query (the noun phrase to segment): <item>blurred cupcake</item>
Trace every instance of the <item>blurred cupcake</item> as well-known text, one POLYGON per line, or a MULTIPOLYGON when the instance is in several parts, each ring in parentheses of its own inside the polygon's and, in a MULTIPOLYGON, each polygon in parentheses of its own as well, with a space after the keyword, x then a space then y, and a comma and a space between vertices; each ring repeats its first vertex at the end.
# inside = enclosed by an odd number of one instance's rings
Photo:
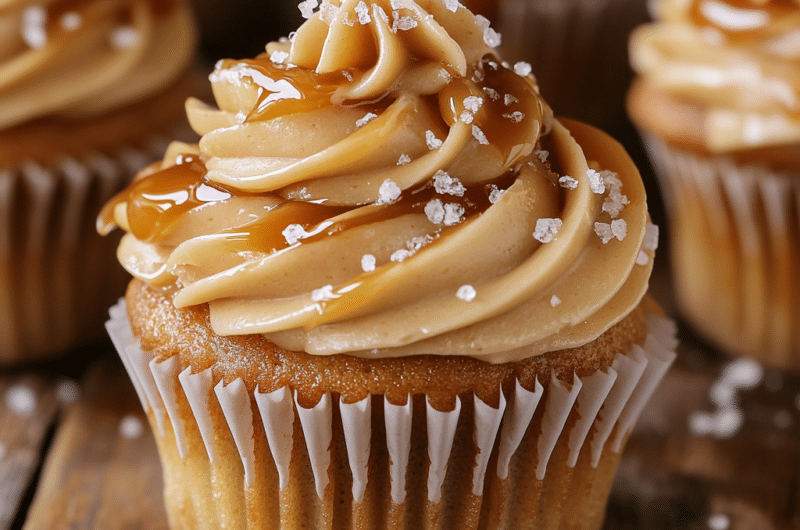
POLYGON ((124 302, 113 308, 108 328, 151 420, 165 471, 165 500, 171 528, 255 528, 266 522, 292 528, 518 528, 523 524, 555 528, 600 528, 619 454, 638 415, 674 357, 674 327, 646 296, 656 243, 640 175, 620 145, 589 125, 555 120, 523 64, 506 68, 495 55, 496 32, 456 1, 385 1, 300 4, 307 19, 293 37, 272 44, 256 59, 220 61, 210 77, 218 109, 192 101, 187 106, 190 124, 202 137, 198 146, 178 143, 104 208, 99 225, 126 231, 117 256, 134 277, 124 302))
POLYGON ((39 4, 13 0, 0 7, 0 253, 0 365, 32 361, 64 352, 86 341, 102 337, 105 307, 124 292, 125 272, 107 264, 114 251, 114 242, 97 237, 95 226, 96 213, 107 200, 128 183, 136 172, 162 154, 168 138, 187 127, 182 107, 187 96, 198 91, 197 77, 187 72, 194 59, 195 26, 186 2, 91 2, 52 1, 39 4))
POLYGON ((645 0, 505 0, 497 3, 498 29, 502 35, 504 56, 511 61, 525 61, 531 64, 543 96, 559 115, 581 120, 607 130, 617 128, 625 121, 625 95, 633 75, 628 62, 627 45, 630 32, 638 25, 648 20, 645 0))
POLYGON ((654 4, 660 22, 637 29, 631 40, 631 61, 640 76, 629 94, 628 104, 631 117, 640 130, 662 186, 669 217, 674 288, 681 314, 702 334, 728 353, 753 356, 771 367, 798 370, 800 364, 800 158, 800 1, 690 1, 667 0, 654 4))

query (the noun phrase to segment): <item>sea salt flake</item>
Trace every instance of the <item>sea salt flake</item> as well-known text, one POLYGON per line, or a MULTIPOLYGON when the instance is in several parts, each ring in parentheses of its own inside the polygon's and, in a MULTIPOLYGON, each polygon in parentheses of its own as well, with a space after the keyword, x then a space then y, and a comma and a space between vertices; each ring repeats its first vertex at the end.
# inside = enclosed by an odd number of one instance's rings
POLYGON ((403 165, 407 164, 411 162, 411 157, 407 154, 401 154, 398 160, 397 165, 403 165))
POLYGON ((462 7, 462 6, 458 0, 444 0, 445 6, 447 9, 454 13, 459 9, 457 8, 462 7))
POLYGON ((352 27, 355 25, 355 21, 350 18, 350 16, 349 12, 344 12, 344 14, 342 18, 342 23, 348 26, 352 27))
POLYGON ((570 176, 566 175, 559 178, 558 181, 560 186, 567 189, 572 190, 577 189, 579 182, 575 179, 570 176))
POLYGON ((465 108, 474 114, 480 109, 483 104, 483 98, 476 96, 468 96, 463 100, 463 104, 465 108))
POLYGON ((507 190, 502 190, 498 188, 495 184, 488 185, 489 193, 488 197, 491 204, 495 204, 503 195, 507 190))
POLYGON ((473 286, 467 284, 463 285, 457 290, 456 295, 459 299, 469 302, 473 300, 476 296, 476 291, 473 286))
POLYGON ((552 295, 550 302, 550 306, 555 307, 561 304, 562 303, 561 299, 556 296, 557 295, 552 295))
POLYGON ((292 246, 297 243, 302 239, 308 236, 310 234, 299 224, 290 224, 282 231, 282 235, 283 235, 288 245, 292 246))
POLYGON ((120 26, 111 31, 110 38, 110 42, 113 47, 117 49, 127 49, 135 47, 138 44, 140 37, 138 30, 134 27, 130 26, 120 26))
POLYGON ((336 297, 333 292, 333 286, 329 284, 317 289, 313 290, 311 294, 312 301, 319 302, 326 301, 334 299, 336 297))
POLYGON ((473 124, 472 127, 472 134, 475 139, 477 139, 480 145, 489 145, 489 141, 483 132, 478 126, 473 124))
POLYGON ((361 25, 365 25, 371 23, 371 18, 369 14, 369 9, 363 0, 356 5, 354 9, 358 17, 358 20, 361 25))
POLYGON ((356 121, 356 127, 359 128, 365 125, 378 117, 377 114, 373 113, 369 112, 371 113, 368 113, 363 117, 356 121))
POLYGON ((500 96, 498 92, 494 89, 489 87, 483 87, 483 90, 491 100, 496 101, 498 100, 500 96))
POLYGON ((436 224, 441 224, 444 220, 445 211, 441 199, 433 199, 426 204, 424 208, 424 212, 431 223, 436 224))
POLYGON ((340 7, 330 3, 331 2, 323 1, 320 6, 320 19, 327 24, 330 25, 333 23, 340 10, 340 7))
POLYGON ((613 235, 620 241, 624 240, 627 234, 627 222, 623 219, 615 219, 610 224, 613 235))
POLYGON ((74 31, 78 29, 82 24, 82 18, 80 14, 74 11, 70 11, 63 14, 60 20, 60 24, 63 29, 67 31, 74 31))
POLYGON ((484 30, 483 35, 484 43, 488 46, 494 48, 499 47, 501 43, 501 35, 490 27, 490 23, 489 20, 481 15, 476 15, 476 23, 484 30))
POLYGON ((439 149, 443 144, 443 141, 436 138, 435 134, 431 130, 427 130, 425 134, 426 136, 426 143, 429 150, 439 149))
POLYGON ((270 55, 270 61, 275 64, 283 64, 286 59, 287 59, 289 55, 286 51, 276 50, 270 55))
POLYGON ((344 70, 343 72, 342 70, 342 75, 348 80, 346 81, 352 82, 354 78, 351 72, 344 70))
POLYGON ((361 267, 364 272, 371 272, 375 270, 376 266, 376 259, 374 255, 368 254, 364 254, 361 259, 361 267))
POLYGON ((16 415, 23 416, 30 416, 36 410, 37 404, 37 397, 34 391, 29 387, 23 384, 16 384, 7 389, 5 396, 5 403, 7 408, 16 415))
POLYGON ((504 97, 504 104, 505 106, 509 106, 515 103, 518 103, 519 101, 516 97, 511 94, 505 94, 504 97))
POLYGON ((466 124, 470 124, 472 123, 474 119, 474 115, 470 112, 466 110, 465 111, 461 113, 460 118, 459 116, 460 121, 466 124))
POLYGON ((448 85, 450 83, 452 79, 452 75, 446 69, 442 68, 439 71, 439 76, 443 78, 448 85))
POLYGON ((563 223, 561 219, 557 218, 539 218, 537 221, 533 237, 542 243, 548 243, 552 241, 562 227, 563 223))
POLYGON ((144 432, 144 427, 141 420, 137 417, 133 415, 126 415, 120 420, 119 429, 119 433, 123 438, 130 439, 138 439, 144 432))
POLYGON ((659 228, 656 224, 648 223, 646 226, 645 233, 642 245, 643 249, 653 250, 657 249, 659 240, 659 228))
POLYGON ((393 23, 392 30, 395 34, 397 31, 407 31, 414 28, 418 25, 417 21, 411 16, 404 16, 397 18, 396 15, 393 23))
POLYGON ((308 19, 313 15, 314 9, 318 7, 319 4, 317 0, 303 0, 298 4, 298 8, 300 11, 303 18, 308 19))
POLYGON ((532 72, 532 68, 530 64, 521 60, 520 62, 515 63, 513 69, 516 74, 520 76, 525 77, 529 76, 532 72))
POLYGON ((597 194, 603 194, 605 191, 605 185, 602 176, 596 171, 590 168, 587 171, 586 175, 590 183, 590 187, 593 192, 597 194))
POLYGON ((525 116, 523 112, 518 111, 515 111, 515 112, 503 114, 503 117, 508 119, 513 123, 518 123, 523 120, 525 116))
POLYGON ((413 255, 413 253, 406 249, 402 249, 395 251, 390 257, 391 262, 402 262, 406 259, 413 255))
POLYGON ((537 149, 533 152, 538 158, 543 165, 547 160, 549 156, 549 152, 550 151, 537 149))
POLYGON ((235 119, 238 124, 244 124, 247 118, 247 114, 243 111, 240 111, 236 113, 235 118, 235 119))
POLYGON ((433 176, 434 187, 437 193, 442 194, 446 194, 456 196, 463 196, 466 191, 466 187, 456 178, 452 177, 443 170, 438 170, 433 176))
POLYGON ((643 266, 648 264, 650 260, 649 256, 644 250, 640 250, 636 260, 636 264, 641 265, 643 266))
POLYGON ((627 225, 626 221, 622 219, 618 219, 611 222, 612 223, 595 222, 595 232, 602 240, 603 244, 607 244, 611 239, 616 238, 621 241, 624 239, 627 234, 627 225))
POLYGON ((390 204, 396 201, 400 196, 402 191, 396 183, 390 179, 386 179, 381 185, 378 192, 379 196, 375 203, 376 204, 390 204))

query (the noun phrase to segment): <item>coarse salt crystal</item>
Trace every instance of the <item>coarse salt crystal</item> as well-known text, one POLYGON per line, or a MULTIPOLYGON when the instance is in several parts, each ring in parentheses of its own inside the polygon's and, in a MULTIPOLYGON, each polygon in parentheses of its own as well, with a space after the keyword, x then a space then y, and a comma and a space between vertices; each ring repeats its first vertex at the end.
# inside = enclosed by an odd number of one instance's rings
POLYGON ((323 0, 320 6, 320 19, 327 24, 330 25, 333 23, 340 10, 340 7, 330 3, 330 2, 323 0))
POLYGON ((503 117, 508 119, 513 123, 518 123, 523 120, 525 116, 523 112, 517 111, 516 111, 511 113, 503 114, 503 117))
POLYGON ((473 286, 467 284, 463 285, 457 290, 456 295, 459 299, 469 302, 473 300, 476 296, 476 291, 473 286))
POLYGON ((483 104, 483 98, 475 96, 468 96, 463 100, 463 104, 465 108, 474 114, 480 109, 483 104))
POLYGON ((375 270, 376 266, 376 259, 374 255, 369 254, 365 254, 361 259, 361 267, 364 272, 371 272, 375 270))
POLYGON ((595 232, 602 240, 603 244, 607 244, 611 239, 616 238, 621 241, 624 239, 627 234, 627 225, 626 221, 622 219, 612 221, 611 223, 595 222, 595 232))
POLYGON ((348 26, 352 27, 355 25, 355 21, 350 18, 350 13, 345 11, 342 18, 342 23, 348 26))
POLYGON ((445 212, 443 222, 444 226, 452 226, 461 222, 465 213, 465 208, 461 204, 455 203, 448 203, 444 205, 445 212))
POLYGON ((515 63, 513 69, 516 74, 520 76, 525 77, 529 76, 532 72, 532 68, 530 64, 521 60, 520 62, 515 63))
POLYGON ((401 154, 398 160, 397 165, 403 165, 407 164, 411 162, 411 157, 407 154, 401 154))
POLYGON ((657 249, 659 240, 659 228, 656 224, 648 223, 646 226, 645 233, 642 245, 643 249, 653 250, 657 249))
POLYGON ((648 255, 644 250, 640 250, 636 260, 636 264, 641 265, 643 266, 648 264, 650 259, 648 255))
POLYGON ((270 61, 275 64, 283 64, 286 59, 287 59, 289 55, 287 52, 280 50, 275 50, 270 56, 270 61))
POLYGON ((613 235, 620 241, 624 240, 627 234, 627 222, 623 219, 614 219, 610 224, 612 231, 613 235))
POLYGON ((534 230, 533 236, 534 238, 542 243, 548 243, 552 241, 562 227, 563 223, 561 219, 557 218, 541 218, 537 220, 535 231, 534 230))
POLYGON ((498 92, 494 89, 489 87, 483 87, 483 91, 487 94, 488 97, 494 101, 498 100, 500 96, 498 92))
POLYGON ((424 208, 424 212, 431 223, 436 224, 442 224, 444 217, 445 212, 441 199, 433 199, 426 204, 424 208))
POLYGON ((465 111, 461 113, 460 118, 459 116, 460 121, 466 124, 470 124, 472 123, 474 119, 474 115, 470 112, 466 110, 465 111))
POLYGON ((472 134, 474 138, 478 141, 480 145, 489 145, 489 141, 483 132, 478 126, 473 124, 472 127, 472 134))
POLYGON ((300 11, 303 18, 308 19, 312 16, 315 8, 319 5, 317 0, 303 0, 298 4, 298 8, 300 11))
POLYGON ((602 176, 595 170, 590 168, 587 171, 586 175, 590 183, 590 187, 593 192, 597 194, 603 194, 605 191, 605 185, 602 176))
POLYGON ((375 203, 376 204, 390 204, 396 201, 401 196, 401 189, 395 182, 390 179, 386 179, 381 185, 379 189, 379 196, 375 203))
POLYGON ((443 78, 448 85, 450 83, 452 79, 452 75, 446 69, 442 68, 439 71, 439 76, 443 78))
POLYGON ((502 197, 506 190, 502 190, 498 188, 495 184, 488 185, 489 193, 488 197, 491 204, 494 204, 502 197))
POLYGON ((412 251, 405 249, 401 249, 396 251, 389 257, 392 262, 402 262, 409 257, 413 255, 412 251))
POLYGON ((361 118, 356 121, 356 127, 359 128, 365 125, 371 121, 377 118, 377 114, 369 112, 365 116, 361 118))
POLYGON ((549 152, 550 151, 537 149, 533 152, 538 158, 543 165, 547 160, 549 156, 549 152))
POLYGON ((344 70, 343 72, 342 70, 342 75, 350 82, 352 82, 354 78, 351 72, 344 70))
POLYGON ((461 5, 459 1, 457 0, 444 0, 445 6, 450 11, 455 13, 461 5))
POLYGON ((514 103, 518 103, 519 101, 516 97, 511 94, 505 94, 504 97, 504 104, 505 106, 509 106, 513 104, 514 103))
POLYGON ((392 28, 392 31, 396 33, 398 31, 407 31, 414 28, 418 25, 416 20, 410 16, 403 16, 398 18, 396 13, 394 13, 395 16, 392 28))
POLYGON ((293 245, 297 243, 302 239, 309 235, 301 224, 290 224, 282 231, 282 235, 283 235, 288 245, 293 245))
POLYGON ((577 188, 579 183, 579 181, 575 179, 570 176, 566 175, 561 177, 560 177, 558 181, 560 186, 567 189, 573 190, 577 188))
POLYGON ((354 7, 355 11, 358 16, 358 20, 361 25, 365 25, 371 23, 371 18, 369 14, 369 9, 364 1, 362 0, 354 7))
POLYGON ((426 143, 429 150, 437 149, 443 145, 443 141, 436 138, 435 134, 431 130, 427 130, 425 134, 426 136, 426 143))
POLYGON ((434 187, 437 193, 442 194, 447 194, 455 196, 463 196, 466 191, 466 187, 456 178, 452 177, 443 170, 437 170, 433 177, 434 187))
POLYGON ((555 307, 561 304, 562 303, 561 299, 556 296, 557 295, 552 295, 550 302, 550 306, 555 307))
POLYGON ((312 291, 311 296, 312 300, 316 302, 327 301, 335 298, 333 291, 333 286, 329 284, 317 289, 312 291))

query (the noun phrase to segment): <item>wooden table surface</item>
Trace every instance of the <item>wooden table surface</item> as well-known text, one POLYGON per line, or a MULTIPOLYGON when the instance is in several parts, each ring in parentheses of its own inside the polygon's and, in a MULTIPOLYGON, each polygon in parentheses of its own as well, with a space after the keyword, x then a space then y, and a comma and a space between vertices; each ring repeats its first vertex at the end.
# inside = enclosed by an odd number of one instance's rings
MULTIPOLYGON (((645 411, 625 451, 610 500, 605 530, 700 529, 716 530, 800 528, 800 378, 768 370, 730 397, 731 408, 720 409, 710 394, 737 361, 718 354, 682 327, 680 357, 645 411), (723 426, 728 432, 713 432, 723 426)), ((0 373, 0 529, 52 530, 61 529, 167 529, 161 498, 161 476, 154 440, 134 392, 110 344, 100 343, 59 361, 56 365, 0 373)), ((668 284, 661 273, 655 274, 652 288, 657 298, 669 300, 668 284)))

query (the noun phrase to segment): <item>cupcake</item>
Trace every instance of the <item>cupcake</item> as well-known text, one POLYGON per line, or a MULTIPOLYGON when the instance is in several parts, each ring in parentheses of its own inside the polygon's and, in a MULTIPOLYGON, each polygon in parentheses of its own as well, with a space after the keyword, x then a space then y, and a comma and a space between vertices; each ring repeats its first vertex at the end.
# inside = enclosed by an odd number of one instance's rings
POLYGON ((83 2, 51 1, 39 5, 11 0, 0 9, 0 207, 0 365, 30 362, 62 353, 85 342, 103 338, 108 306, 122 295, 128 278, 121 268, 109 265, 117 242, 97 236, 94 223, 101 206, 126 185, 143 166, 161 157, 170 137, 182 130, 189 133, 181 103, 200 86, 190 73, 195 47, 195 27, 186 2, 83 2))
POLYGON ((760 2, 661 1, 655 5, 659 21, 636 30, 631 42, 631 63, 640 74, 628 96, 630 116, 639 129, 664 193, 669 222, 674 289, 680 314, 702 335, 729 354, 752 356, 772 368, 800 370, 800 235, 800 91, 798 81, 800 69, 800 1, 775 1, 760 2))
POLYGON ((532 65, 542 94, 559 115, 581 120, 607 130, 618 129, 625 121, 625 96, 633 75, 628 61, 627 46, 630 33, 638 25, 648 21, 646 0, 508 0, 497 3, 498 29, 503 36, 502 51, 509 61, 526 61, 532 65))
POLYGON ((619 455, 638 415, 674 357, 674 327, 646 294, 657 232, 649 220, 642 180, 622 147, 596 128, 556 118, 538 93, 528 65, 502 63, 493 47, 496 32, 456 1, 377 1, 300 4, 308 19, 291 38, 272 43, 255 59, 219 61, 210 78, 218 107, 187 101, 188 119, 201 138, 199 144, 177 143, 104 208, 99 221, 102 231, 125 230, 117 256, 134 278, 107 326, 151 422, 164 468, 165 501, 171 528, 409 528, 600 528, 619 455))

